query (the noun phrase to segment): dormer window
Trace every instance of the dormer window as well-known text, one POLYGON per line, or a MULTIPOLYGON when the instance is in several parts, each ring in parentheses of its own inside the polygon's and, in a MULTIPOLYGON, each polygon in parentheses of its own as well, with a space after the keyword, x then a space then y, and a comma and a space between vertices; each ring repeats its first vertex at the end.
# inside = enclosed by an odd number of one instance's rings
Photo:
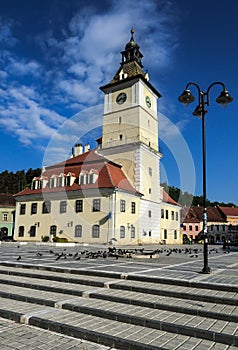
POLYGON ((79 185, 83 185, 88 183, 88 171, 84 170, 82 170, 79 175, 79 185))
POLYGON ((53 174, 50 179, 49 186, 51 188, 57 187, 56 186, 58 176, 53 174))
POLYGON ((48 183, 48 178, 42 176, 40 177, 35 177, 33 178, 31 188, 32 190, 45 188, 47 183, 48 183))
POLYGON ((88 183, 95 183, 97 181, 99 174, 98 170, 96 169, 91 169, 89 173, 88 179, 88 183))
POLYGON ((63 187, 65 182, 65 177, 66 175, 62 173, 57 177, 57 187, 63 187))
POLYGON ((70 172, 66 175, 65 180, 65 186, 72 186, 76 178, 75 174, 70 172))
POLYGON ((91 169, 90 171, 82 170, 80 174, 79 175, 79 183, 80 185, 91 184, 95 183, 97 180, 99 175, 99 171, 96 169, 91 169))

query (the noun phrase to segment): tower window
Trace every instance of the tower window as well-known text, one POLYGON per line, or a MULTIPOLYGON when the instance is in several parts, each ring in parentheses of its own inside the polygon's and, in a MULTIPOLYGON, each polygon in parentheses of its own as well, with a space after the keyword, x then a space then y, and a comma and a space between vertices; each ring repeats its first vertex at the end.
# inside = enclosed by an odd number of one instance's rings
POLYGON ((149 210, 148 213, 148 217, 152 218, 151 217, 151 210, 149 210))
POLYGON ((149 175, 152 176, 152 169, 153 168, 149 167, 149 175))
POLYGON ((120 125, 121 123, 121 116, 120 116, 118 121, 119 123, 120 125))
POLYGON ((121 133, 119 136, 120 141, 121 140, 123 139, 123 135, 121 133))

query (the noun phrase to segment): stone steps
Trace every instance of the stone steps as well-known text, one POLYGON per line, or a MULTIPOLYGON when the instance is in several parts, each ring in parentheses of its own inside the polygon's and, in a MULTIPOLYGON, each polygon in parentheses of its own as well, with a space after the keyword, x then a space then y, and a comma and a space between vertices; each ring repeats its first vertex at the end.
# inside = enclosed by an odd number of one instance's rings
POLYGON ((195 343, 198 347, 205 342, 210 342, 209 348, 226 349, 230 346, 238 346, 238 326, 237 293, 233 291, 223 291, 183 286, 168 284, 123 279, 100 276, 86 275, 85 271, 73 274, 68 272, 60 273, 55 271, 17 267, 8 267, 0 266, 0 316, 28 324, 84 339, 97 342, 120 349, 182 349, 191 349, 186 344, 195 343))

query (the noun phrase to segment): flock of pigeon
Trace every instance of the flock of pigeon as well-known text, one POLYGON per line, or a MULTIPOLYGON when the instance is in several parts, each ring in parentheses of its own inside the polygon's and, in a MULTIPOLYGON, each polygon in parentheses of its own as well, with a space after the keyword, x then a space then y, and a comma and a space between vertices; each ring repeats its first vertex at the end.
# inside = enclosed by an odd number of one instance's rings
MULTIPOLYGON (((108 247, 107 250, 99 250, 95 251, 85 250, 74 252, 75 253, 67 252, 66 247, 60 252, 55 252, 52 250, 46 253, 49 254, 57 261, 61 259, 67 259, 71 258, 72 260, 77 261, 81 259, 113 258, 117 259, 122 258, 135 258, 143 256, 151 258, 155 257, 159 257, 162 253, 165 256, 169 256, 172 254, 188 254, 192 258, 197 258, 198 256, 203 250, 202 248, 198 249, 199 248, 164 248, 152 250, 147 250, 144 248, 125 249, 113 247, 108 247)), ((214 253, 218 253, 218 249, 213 248, 209 250, 209 254, 214 253)), ((39 258, 43 256, 43 252, 36 252, 36 257, 39 258)), ((17 258, 17 261, 21 260, 23 256, 19 255, 17 258)))

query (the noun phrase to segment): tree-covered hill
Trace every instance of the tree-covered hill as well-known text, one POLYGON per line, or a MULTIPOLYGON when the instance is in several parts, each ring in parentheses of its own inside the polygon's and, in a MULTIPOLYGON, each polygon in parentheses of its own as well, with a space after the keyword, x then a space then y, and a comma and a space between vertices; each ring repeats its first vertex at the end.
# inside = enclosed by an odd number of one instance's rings
POLYGON ((15 173, 11 171, 6 170, 1 173, 0 174, 0 193, 3 193, 14 194, 22 190, 31 184, 32 180, 35 176, 39 176, 41 174, 41 170, 40 168, 34 169, 31 168, 26 171, 24 170, 16 171, 15 173))

